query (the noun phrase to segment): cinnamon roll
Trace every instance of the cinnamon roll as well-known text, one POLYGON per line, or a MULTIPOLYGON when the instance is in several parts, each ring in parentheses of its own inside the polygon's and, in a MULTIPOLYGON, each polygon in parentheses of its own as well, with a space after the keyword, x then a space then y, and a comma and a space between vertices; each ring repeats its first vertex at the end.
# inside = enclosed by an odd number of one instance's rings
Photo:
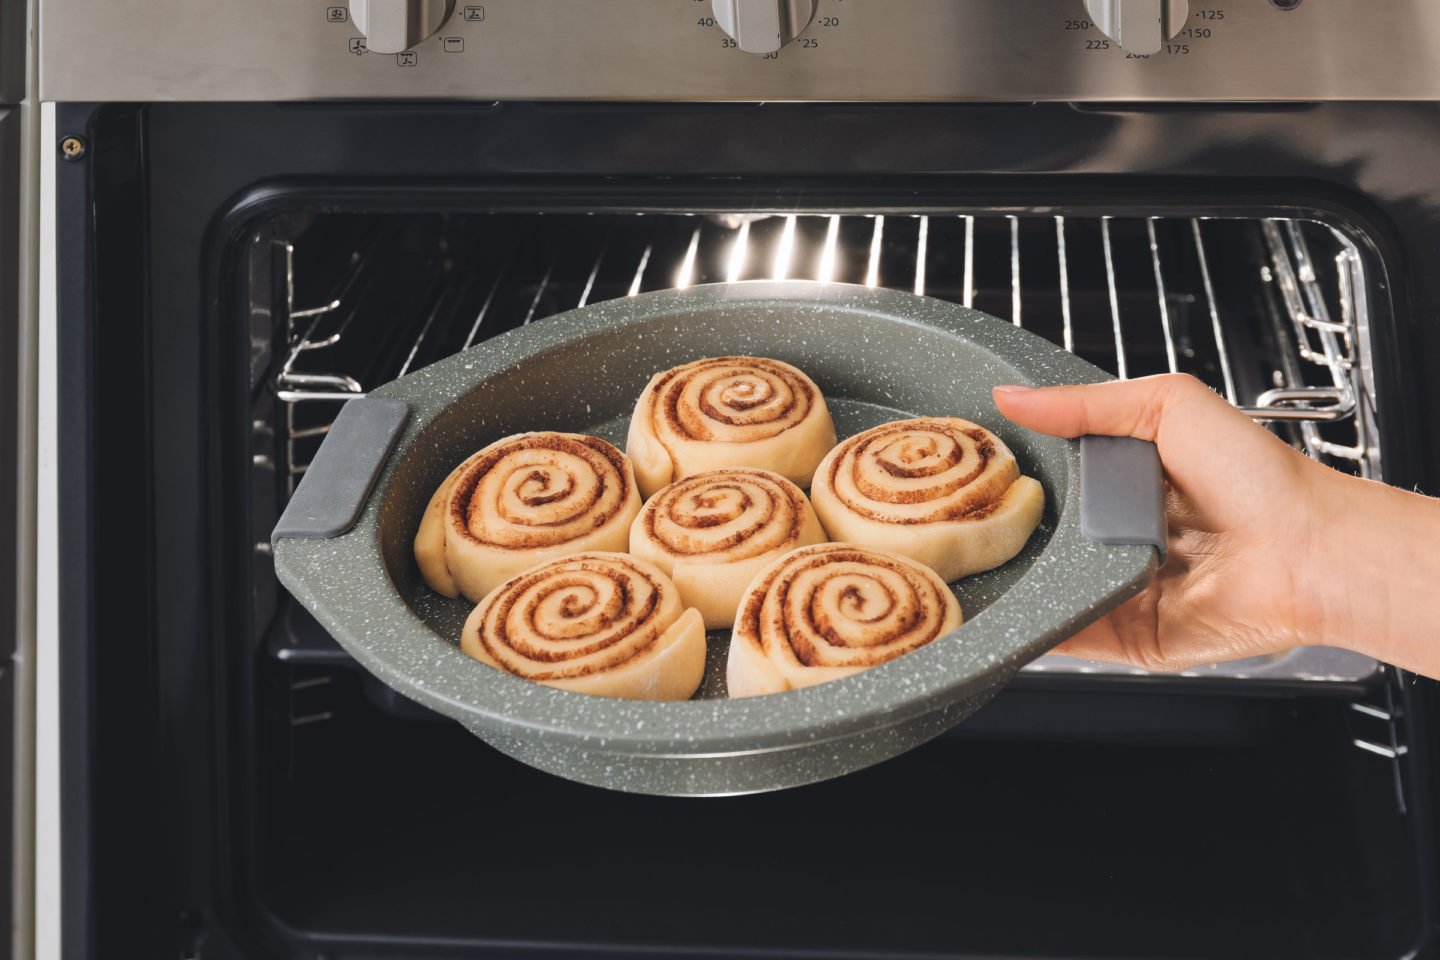
POLYGON ((630 553, 649 561, 673 578, 683 601, 701 612, 707 629, 726 629, 733 624, 737 606, 746 587, 763 567, 790 549, 825 541, 823 529, 804 493, 790 481, 767 470, 739 468, 701 473, 669 485, 647 501, 630 530, 630 553))
POLYGON ((768 566, 747 589, 735 622, 727 663, 727 681, 730 697, 740 697, 780 692, 843 678, 906 654, 958 628, 963 620, 959 603, 944 582, 932 570, 905 557, 843 543, 834 543, 796 549, 768 566))
POLYGON ((780 361, 750 357, 721 357, 696 361, 655 375, 642 393, 630 425, 627 446, 642 493, 648 498, 670 482, 710 470, 731 467, 752 467, 771 470, 802 487, 808 485, 816 465, 837 440, 827 405, 817 386, 801 370, 780 361))
POLYGON ((997 567, 1017 555, 1039 523, 1044 509, 1044 490, 1035 479, 1022 476, 1013 454, 997 436, 980 426, 959 418, 923 418, 886 424, 854 436, 833 449, 817 469, 811 495, 817 513, 831 538, 898 553, 927 565, 947 581, 997 567))
POLYGON ((530 681, 586 694, 636 699, 677 700, 690 698, 699 687, 705 669, 706 637, 700 613, 685 607, 674 584, 652 564, 618 553, 584 553, 538 565, 494 589, 473 609, 462 632, 460 649, 485 664, 530 681))
POLYGON ((514 435, 496 442, 467 459, 446 478, 429 502, 414 543, 415 556, 426 583, 439 594, 477 601, 510 578, 544 560, 591 550, 625 551, 629 528, 641 506, 632 468, 623 453, 607 441, 585 435, 545 432, 514 435))

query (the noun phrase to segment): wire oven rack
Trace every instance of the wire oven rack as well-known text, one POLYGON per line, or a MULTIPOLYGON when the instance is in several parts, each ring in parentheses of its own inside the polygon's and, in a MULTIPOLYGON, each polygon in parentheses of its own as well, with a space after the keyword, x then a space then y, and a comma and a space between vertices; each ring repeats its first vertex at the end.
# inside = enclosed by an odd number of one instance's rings
POLYGON ((292 490, 341 401, 502 331, 599 299, 703 282, 767 278, 843 281, 907 289, 973 306, 1032 329, 1123 378, 1166 370, 1191 372, 1317 459, 1365 476, 1381 476, 1368 345, 1365 262, 1351 239, 1325 224, 1286 219, 867 216, 690 217, 674 215, 530 218, 541 228, 516 231, 512 216, 438 218, 421 229, 366 219, 346 226, 341 265, 304 263, 320 276, 299 276, 309 234, 274 241, 283 261, 282 337, 272 382, 284 412, 284 470, 292 490), (490 249, 501 237, 520 238, 507 250, 490 249))
MULTIPOLYGON (((1123 378, 1170 371, 1190 372, 1307 454, 1344 471, 1380 479, 1365 259, 1350 237, 1325 223, 1283 218, 1071 217, 1003 214, 989 215, 387 215, 333 214, 287 218, 256 234, 250 253, 251 378, 255 451, 257 599, 271 654, 291 665, 290 730, 330 718, 323 695, 329 669, 348 659, 296 606, 279 604, 268 566, 268 526, 293 491, 341 404, 371 388, 503 332, 591 302, 700 283, 768 278, 857 283, 905 289, 981 309, 1038 333, 1123 378)), ((1383 669, 1372 660, 1333 650, 1302 650, 1186 672, 1180 677, 1319 682, 1370 678, 1383 669)), ((1352 702, 1355 746, 1390 760, 1399 804, 1405 806, 1399 759, 1407 748, 1388 670, 1381 702, 1352 702)), ((1051 656, 1027 666, 1022 676, 1093 674, 1149 676, 1143 671, 1051 656)))

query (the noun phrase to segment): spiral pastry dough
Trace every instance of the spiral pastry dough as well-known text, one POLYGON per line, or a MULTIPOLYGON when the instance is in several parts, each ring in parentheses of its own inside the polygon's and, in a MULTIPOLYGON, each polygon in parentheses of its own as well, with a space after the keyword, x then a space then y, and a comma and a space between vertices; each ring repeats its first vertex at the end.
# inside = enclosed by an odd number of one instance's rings
POLYGON ((817 470, 811 494, 816 511, 831 538, 895 552, 925 564, 947 581, 997 567, 1017 555, 1040 521, 1044 507, 1044 490, 1036 480, 1021 475, 1013 454, 995 434, 971 422, 956 418, 924 418, 885 424, 852 437, 832 450, 817 470))
POLYGON ((747 589, 732 634, 726 667, 729 696, 740 697, 774 693, 841 679, 911 652, 960 626, 962 619, 959 603, 943 581, 933 571, 902 556, 840 543, 796 549, 768 566, 747 589))
POLYGON ((616 447, 598 438, 575 434, 543 432, 514 435, 494 443, 463 462, 441 484, 427 507, 414 543, 415 556, 426 583, 439 594, 477 601, 508 579, 545 560, 592 550, 625 550, 629 528, 642 505, 628 460, 616 447))
POLYGON ((816 465, 836 441, 834 426, 820 389, 801 371, 783 362, 755 357, 721 357, 697 361, 656 374, 642 393, 631 421, 626 448, 642 492, 647 498, 673 481, 714 469, 746 466, 774 471, 799 486, 808 486, 816 465))
POLYGON ((808 500, 797 486, 777 474, 763 470, 742 468, 704 472, 667 486, 646 502, 630 531, 630 553, 649 561, 673 578, 684 603, 701 611, 707 629, 730 628, 743 592, 759 571, 786 551, 825 541, 824 531, 808 500))
POLYGON ((543 684, 592 695, 657 700, 689 699, 699 687, 704 671, 707 638, 699 612, 685 608, 674 584, 654 565, 619 553, 584 553, 539 565, 495 588, 474 608, 461 634, 461 649, 479 661, 516 676, 543 684))

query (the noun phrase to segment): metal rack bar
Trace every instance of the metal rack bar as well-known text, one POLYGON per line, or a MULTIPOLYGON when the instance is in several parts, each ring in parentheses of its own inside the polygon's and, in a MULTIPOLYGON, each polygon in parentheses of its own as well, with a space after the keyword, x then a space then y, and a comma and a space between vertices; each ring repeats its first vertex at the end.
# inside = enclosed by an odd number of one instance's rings
POLYGON ((1105 216, 1101 219, 1102 235, 1102 244, 1104 256, 1117 364, 1116 373, 1119 379, 1128 379, 1128 368, 1121 322, 1110 226, 1110 218, 1105 216))
POLYGON ((1010 215, 1010 255, 1012 323, 1019 328, 1022 324, 1021 313, 1021 268, 1019 234, 1019 217, 1010 215))
POLYGON ((885 215, 875 215, 874 220, 874 227, 871 240, 866 278, 866 285, 873 288, 878 286, 880 281, 880 260, 883 247, 883 241, 885 225, 885 215))
POLYGON ((965 246, 963 280, 963 305, 967 308, 973 308, 974 287, 975 217, 967 214, 964 218, 965 224, 965 246))
POLYGON ((403 376, 408 373, 423 344, 430 332, 436 320, 441 314, 448 300, 443 283, 444 279, 443 274, 436 281, 435 286, 437 293, 434 298, 434 305, 428 313, 399 370, 398 376, 403 376))
POLYGON ((929 217, 922 214, 919 218, 919 223, 916 252, 916 265, 914 289, 915 294, 922 296, 926 293, 926 274, 928 251, 929 217))
POLYGON ((838 255, 838 246, 840 222, 840 215, 830 215, 817 277, 818 282, 827 283, 833 282, 838 255))
POLYGON ((796 228, 796 215, 787 215, 776 250, 772 267, 772 278, 776 280, 784 280, 788 278, 794 255, 796 228))
POLYGON ((749 251, 750 220, 745 220, 739 226, 729 260, 727 275, 727 282, 734 283, 741 279, 749 251))
POLYGON ((1191 225, 1195 248, 1201 272, 1202 284, 1211 321, 1212 332, 1217 349, 1226 399, 1233 404, 1238 404, 1236 388, 1229 357, 1229 352, 1216 298, 1207 254, 1199 218, 1191 218, 1191 225))
POLYGON ((1172 328, 1165 282, 1155 227, 1156 217, 1146 218, 1146 227, 1156 287, 1159 311, 1169 372, 1176 373, 1179 369, 1178 356, 1172 328))
POLYGON ((686 289, 694 282, 695 267, 703 224, 694 230, 685 255, 677 274, 675 285, 676 289, 686 289))
POLYGON ((639 294, 644 275, 652 255, 654 245, 653 240, 646 245, 638 265, 627 295, 631 297, 639 294))
MULTIPOLYGON (((543 296, 549 285, 555 266, 555 261, 553 257, 548 264, 547 268, 538 285, 534 296, 521 325, 527 325, 533 320, 543 296)), ((640 278, 643 274, 645 262, 643 260, 634 285, 638 286, 640 278)), ((649 250, 647 247, 646 260, 648 261, 649 250)))
POLYGON ((1062 345, 1068 351, 1074 352, 1074 341, 1065 226, 1065 217, 1056 215, 1055 220, 1056 227, 1057 249, 1062 316, 1062 345))
POLYGON ((607 232, 593 265, 590 271, 576 307, 585 307, 593 290, 605 257, 608 252, 614 230, 607 232))
POLYGON ((463 343, 462 350, 467 349, 473 344, 492 305, 497 292, 509 271, 510 264, 508 261, 499 271, 488 292, 463 343))

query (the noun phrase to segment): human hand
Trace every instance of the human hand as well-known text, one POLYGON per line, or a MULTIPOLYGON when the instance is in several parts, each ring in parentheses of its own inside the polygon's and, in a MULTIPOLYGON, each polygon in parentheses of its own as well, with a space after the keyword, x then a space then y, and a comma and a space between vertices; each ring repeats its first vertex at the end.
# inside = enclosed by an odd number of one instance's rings
POLYGON ((1348 646, 1434 676, 1440 672, 1440 654, 1431 641, 1429 625, 1440 621, 1436 588, 1440 550, 1440 506, 1433 500, 1343 475, 1302 455, 1191 377, 1170 375, 1102 384, 1045 388, 997 387, 993 395, 1001 413, 1020 426, 1064 438, 1090 434, 1129 436, 1156 442, 1167 479, 1169 558, 1153 582, 1140 594, 1056 648, 1058 653, 1173 672, 1205 663, 1274 653, 1302 643, 1348 646))

